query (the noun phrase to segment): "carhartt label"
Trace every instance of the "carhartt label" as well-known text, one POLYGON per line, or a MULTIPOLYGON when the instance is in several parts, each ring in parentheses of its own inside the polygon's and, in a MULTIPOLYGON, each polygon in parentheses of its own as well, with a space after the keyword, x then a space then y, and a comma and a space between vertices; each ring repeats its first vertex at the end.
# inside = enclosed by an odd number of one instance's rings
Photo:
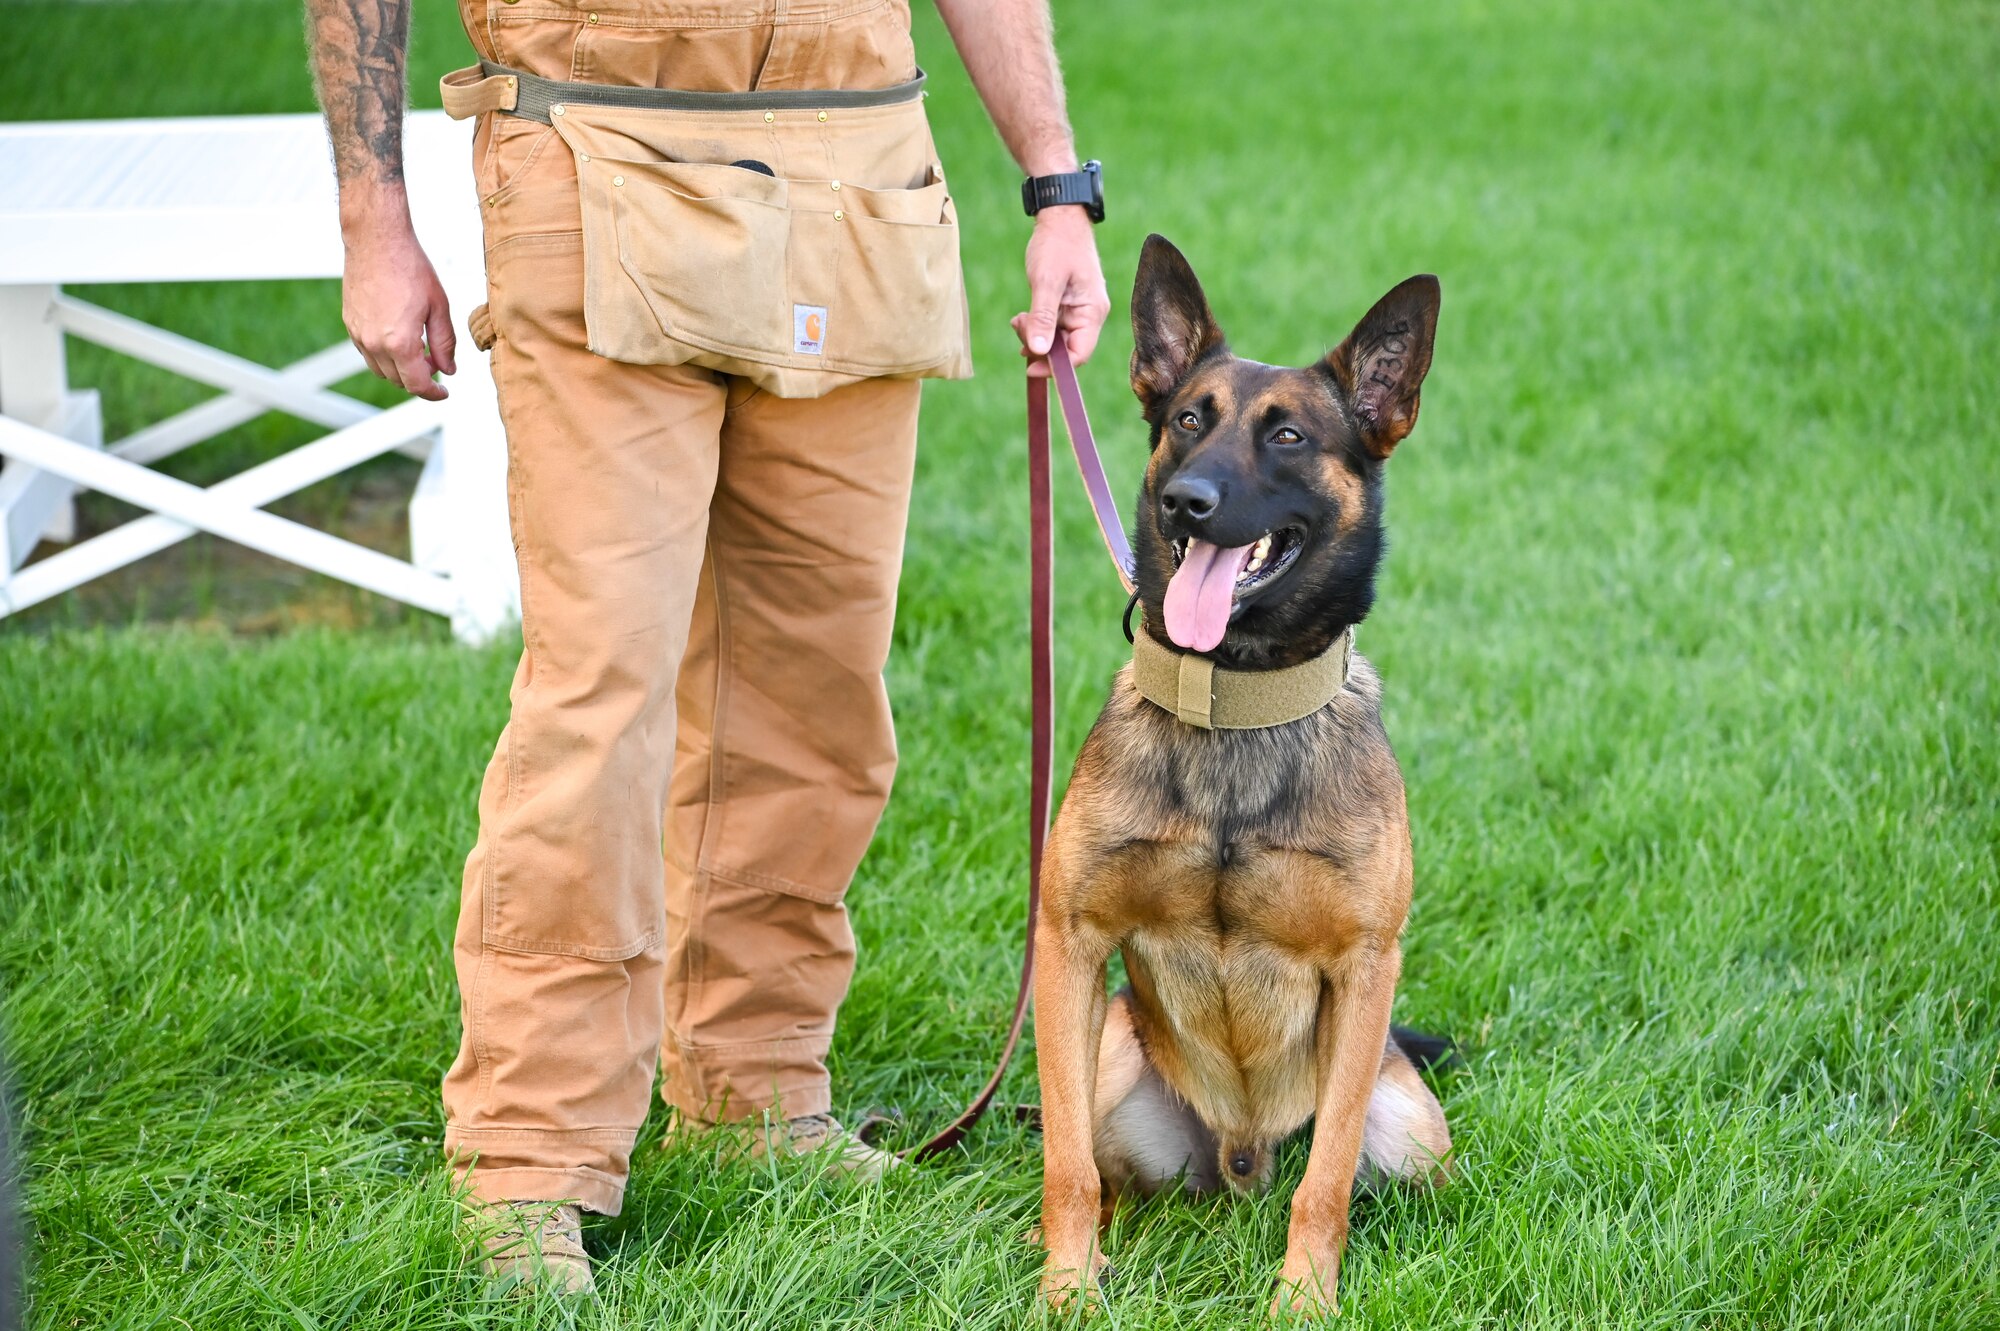
POLYGON ((794 304, 794 351, 799 354, 822 355, 824 342, 827 314, 825 307, 794 304))

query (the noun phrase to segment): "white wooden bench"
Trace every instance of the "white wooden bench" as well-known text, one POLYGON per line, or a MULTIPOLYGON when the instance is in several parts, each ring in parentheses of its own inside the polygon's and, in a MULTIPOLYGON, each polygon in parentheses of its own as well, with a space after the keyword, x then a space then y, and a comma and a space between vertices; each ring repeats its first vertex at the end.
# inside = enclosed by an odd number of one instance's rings
POLYGON ((312 115, 0 124, 0 458, 0 617, 36 604, 204 530, 321 573, 448 617, 462 640, 486 641, 518 616, 518 583, 507 525, 504 446, 485 357, 464 332, 464 316, 485 297, 479 219, 470 166, 469 128, 432 111, 409 117, 405 159, 414 221, 452 303, 459 336, 449 399, 378 409, 327 388, 365 367, 348 341, 275 369, 88 303, 62 290, 79 283, 338 278, 342 265, 334 181, 323 127, 312 115), (397 448, 425 460, 409 510, 412 560, 397 559, 264 511, 263 505, 397 448), (97 392, 68 384, 65 336, 100 344, 221 390, 220 396, 106 444, 97 392), (149 465, 273 409, 323 427, 330 433, 204 490, 164 475, 149 465), (74 541, 72 498, 82 488, 117 496, 150 514, 23 566, 38 541, 74 541))

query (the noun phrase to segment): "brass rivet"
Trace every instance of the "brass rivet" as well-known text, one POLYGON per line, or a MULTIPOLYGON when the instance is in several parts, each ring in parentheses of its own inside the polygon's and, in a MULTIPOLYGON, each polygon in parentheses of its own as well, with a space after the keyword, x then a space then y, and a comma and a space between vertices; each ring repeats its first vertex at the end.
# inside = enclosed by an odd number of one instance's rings
POLYGON ((550 112, 552 116, 559 117, 565 115, 565 109, 563 105, 558 104, 551 107, 550 112))
POLYGON ((613 177, 612 182, 614 186, 622 187, 625 182, 623 175, 617 175, 613 177))
POLYGON ((831 181, 831 190, 837 192, 841 189, 841 183, 837 180, 831 181))
POLYGON ((599 15, 595 12, 590 12, 587 16, 587 23, 593 25, 599 23, 599 15))
POLYGON ((827 112, 822 110, 818 114, 818 120, 823 123, 828 120, 828 116, 827 112))
POLYGON ((513 76, 508 76, 505 81, 507 87, 511 89, 517 87, 517 79, 513 76))
POLYGON ((766 123, 772 123, 775 119, 775 112, 767 111, 764 115, 764 119, 766 123))
POLYGON ((839 221, 844 219, 844 211, 836 209, 832 215, 835 221, 839 221))
POLYGON ((500 194, 496 194, 488 197, 486 201, 488 206, 496 206, 500 199, 500 194))

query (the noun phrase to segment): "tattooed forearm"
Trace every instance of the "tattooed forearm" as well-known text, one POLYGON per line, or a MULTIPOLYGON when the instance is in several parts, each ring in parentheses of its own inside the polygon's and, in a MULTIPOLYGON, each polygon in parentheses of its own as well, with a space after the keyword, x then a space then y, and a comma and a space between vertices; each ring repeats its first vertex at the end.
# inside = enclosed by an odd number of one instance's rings
POLYGON ((399 184, 403 176, 402 141, 410 0, 306 0, 315 82, 331 138, 337 173, 344 191, 359 183, 399 184))

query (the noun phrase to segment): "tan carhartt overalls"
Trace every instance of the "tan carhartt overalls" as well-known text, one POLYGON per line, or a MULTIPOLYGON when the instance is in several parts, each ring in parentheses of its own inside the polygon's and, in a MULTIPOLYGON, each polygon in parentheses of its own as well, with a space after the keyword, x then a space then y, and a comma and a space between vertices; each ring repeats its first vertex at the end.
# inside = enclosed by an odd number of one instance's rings
POLYGON ((448 1149, 481 1199, 569 1199, 617 1213, 659 1052, 668 1104, 699 1121, 828 1111, 825 1056, 856 957, 842 897, 885 804, 897 758, 884 682, 916 440, 920 378, 969 373, 955 218, 918 95, 906 0, 460 0, 467 30, 486 65, 447 78, 447 109, 478 116, 475 148, 490 295, 474 330, 488 338, 508 441, 511 517, 522 577, 524 646, 507 723, 483 783, 456 941, 464 1040, 444 1085, 448 1149), (757 96, 663 110, 541 98, 534 118, 519 74, 588 84, 757 96), (901 89, 879 105, 800 93, 901 89))

